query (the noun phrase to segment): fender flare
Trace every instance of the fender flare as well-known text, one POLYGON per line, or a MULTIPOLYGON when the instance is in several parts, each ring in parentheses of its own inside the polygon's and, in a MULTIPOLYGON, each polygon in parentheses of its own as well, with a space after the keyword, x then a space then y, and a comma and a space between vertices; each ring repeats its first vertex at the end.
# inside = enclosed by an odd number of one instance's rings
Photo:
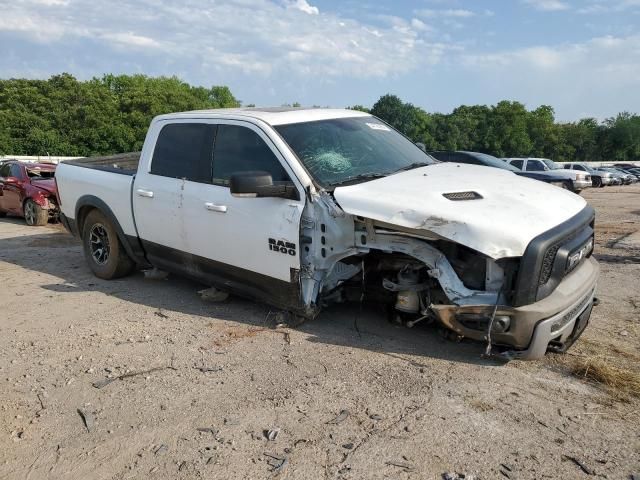
POLYGON ((126 252, 136 263, 147 264, 144 252, 137 237, 127 236, 124 232, 117 218, 110 208, 104 201, 97 197, 92 195, 84 195, 78 199, 75 209, 75 218, 78 235, 82 239, 85 218, 90 210, 96 209, 102 212, 113 225, 120 241, 126 252))

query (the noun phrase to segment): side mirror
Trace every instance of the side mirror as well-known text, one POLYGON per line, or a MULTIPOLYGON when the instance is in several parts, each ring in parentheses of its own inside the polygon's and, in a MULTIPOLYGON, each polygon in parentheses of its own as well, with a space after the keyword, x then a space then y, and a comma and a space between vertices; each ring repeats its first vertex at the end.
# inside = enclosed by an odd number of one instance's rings
POLYGON ((21 181, 16 177, 11 176, 3 179, 3 182, 6 184, 17 184, 21 181))
POLYGON ((247 171, 232 174, 230 178, 230 193, 235 197, 247 198, 266 197, 284 198, 289 199, 299 200, 299 194, 293 183, 289 182, 279 185, 274 185, 271 175, 267 172, 261 171, 247 171))
POLYGON ((416 142, 415 145, 424 152, 427 153, 426 146, 424 143, 420 142, 416 142))

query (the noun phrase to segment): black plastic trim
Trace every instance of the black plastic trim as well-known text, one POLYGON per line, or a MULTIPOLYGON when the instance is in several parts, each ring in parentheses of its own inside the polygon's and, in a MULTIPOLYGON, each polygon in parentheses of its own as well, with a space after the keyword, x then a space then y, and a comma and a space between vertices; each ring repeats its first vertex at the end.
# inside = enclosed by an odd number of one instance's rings
POLYGON ((235 294, 282 308, 287 310, 303 312, 304 306, 301 301, 301 294, 297 271, 291 270, 292 281, 288 282, 210 259, 185 252, 144 240, 142 240, 143 245, 150 263, 157 268, 190 278, 235 294))
POLYGON ((515 291, 513 306, 517 307, 530 304, 542 299, 549 295, 557 285, 561 279, 550 289, 544 288, 540 289, 539 280, 545 253, 553 245, 564 240, 569 241, 572 236, 581 233, 579 232, 594 222, 595 212, 591 206, 587 205, 582 211, 569 219, 535 238, 529 243, 521 260, 515 291))
POLYGON ((85 195, 80 198, 76 204, 75 213, 75 222, 77 226, 78 236, 80 236, 83 228, 83 220, 80 216, 82 209, 88 207, 92 207, 101 211, 109 220, 112 223, 125 250, 132 260, 140 264, 146 264, 145 253, 138 238, 133 236, 126 235, 123 230, 117 218, 113 213, 109 206, 101 199, 92 195, 85 195))
POLYGON ((67 231, 69 233, 73 236, 75 237, 79 237, 79 232, 78 232, 75 220, 67 217, 61 212, 60 211, 59 218, 59 219, 62 224, 67 231))

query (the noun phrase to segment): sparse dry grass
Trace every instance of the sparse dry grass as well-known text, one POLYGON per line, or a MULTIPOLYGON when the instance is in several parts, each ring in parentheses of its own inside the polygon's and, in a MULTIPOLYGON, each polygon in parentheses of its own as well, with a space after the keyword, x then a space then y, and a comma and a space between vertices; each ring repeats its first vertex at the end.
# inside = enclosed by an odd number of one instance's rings
POLYGON ((566 363, 570 373, 577 377, 606 387, 609 393, 616 398, 623 400, 629 396, 640 398, 640 371, 637 369, 631 369, 615 365, 612 360, 604 356, 592 355, 568 356, 566 363))

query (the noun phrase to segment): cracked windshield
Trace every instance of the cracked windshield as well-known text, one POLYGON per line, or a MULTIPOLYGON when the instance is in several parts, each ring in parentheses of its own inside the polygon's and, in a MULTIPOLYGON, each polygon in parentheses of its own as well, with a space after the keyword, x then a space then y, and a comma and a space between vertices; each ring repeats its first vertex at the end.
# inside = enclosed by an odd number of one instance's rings
POLYGON ((375 118, 369 117, 355 117, 282 125, 275 127, 317 181, 325 187, 334 187, 339 185, 355 183, 385 176, 393 173, 435 163, 433 159, 400 134, 375 118))

